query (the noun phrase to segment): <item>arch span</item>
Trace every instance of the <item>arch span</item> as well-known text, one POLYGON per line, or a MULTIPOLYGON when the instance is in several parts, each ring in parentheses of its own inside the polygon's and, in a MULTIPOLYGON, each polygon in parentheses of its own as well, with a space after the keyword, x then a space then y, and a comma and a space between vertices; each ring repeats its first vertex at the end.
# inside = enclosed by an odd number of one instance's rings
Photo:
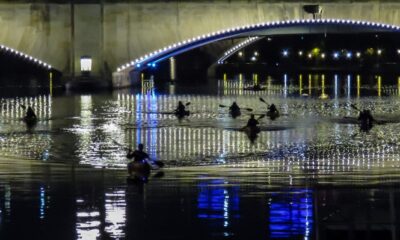
POLYGON ((130 72, 135 71, 141 71, 156 64, 161 61, 188 51, 214 42, 233 38, 248 37, 265 36, 281 34, 299 34, 322 33, 326 32, 335 33, 373 32, 400 32, 400 26, 383 23, 348 19, 298 19, 294 20, 265 22, 226 29, 206 34, 181 41, 159 49, 131 61, 120 66, 113 74, 113 83, 121 84, 121 82, 131 81, 130 76, 130 72))
POLYGON ((29 55, 25 53, 9 47, 4 45, 0 45, 0 51, 12 54, 17 57, 20 57, 24 60, 22 61, 30 62, 35 64, 39 67, 51 70, 53 69, 52 65, 46 62, 29 55))

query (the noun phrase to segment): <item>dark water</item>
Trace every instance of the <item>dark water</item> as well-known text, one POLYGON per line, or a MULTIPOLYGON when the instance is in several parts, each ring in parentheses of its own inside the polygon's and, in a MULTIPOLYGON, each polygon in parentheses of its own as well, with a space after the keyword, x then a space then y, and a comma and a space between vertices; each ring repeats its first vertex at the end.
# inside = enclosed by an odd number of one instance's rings
POLYGON ((255 82, 242 80, 222 80, 212 85, 198 88, 171 87, 160 93, 147 83, 143 90, 86 95, 52 96, 46 95, 6 97, 1 99, 0 142, 0 154, 4 159, 0 164, 0 239, 397 239, 399 234, 397 227, 399 195, 398 191, 400 158, 399 154, 400 98, 397 84, 385 85, 376 76, 376 84, 357 85, 357 76, 303 76, 302 79, 283 75, 281 79, 262 81, 268 90, 256 92, 242 90, 255 82), (163 160, 167 167, 163 174, 155 172, 147 184, 127 184, 124 169, 127 163, 125 147, 134 147, 139 143, 144 143, 146 151, 155 159, 163 160), (265 117, 261 119, 262 131, 252 142, 240 128, 246 124, 250 113, 265 114, 267 105, 258 98, 276 104, 282 116, 274 121, 265 117), (361 130, 356 121, 358 113, 351 105, 371 109, 379 123, 367 132, 361 130), (20 104, 33 106, 39 118, 37 125, 29 130, 21 120, 23 114, 20 104), (231 119, 222 104, 229 106, 233 100, 243 107, 252 108, 237 119, 231 119), (190 116, 180 121, 171 113, 179 100, 189 104, 190 116), (213 94, 205 94, 208 87, 213 94))

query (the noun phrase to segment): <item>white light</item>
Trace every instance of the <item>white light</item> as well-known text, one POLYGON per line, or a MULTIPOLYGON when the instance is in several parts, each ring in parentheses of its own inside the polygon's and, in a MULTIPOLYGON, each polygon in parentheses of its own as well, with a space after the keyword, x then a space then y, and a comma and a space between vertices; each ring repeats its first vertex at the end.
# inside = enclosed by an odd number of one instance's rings
POLYGON ((361 53, 359 52, 358 53, 357 51, 356 56, 358 59, 361 55, 361 53))
POLYGON ((254 55, 251 59, 252 61, 256 61, 256 57, 254 55))
POLYGON ((377 52, 378 55, 381 55, 382 54, 382 50, 380 49, 378 49, 377 52))
POLYGON ((284 57, 287 57, 288 55, 288 51, 287 50, 283 50, 282 54, 283 54, 284 57))
POLYGON ((312 58, 312 54, 310 52, 308 55, 309 60, 310 59, 312 58))
POLYGON ((321 59, 322 57, 324 60, 325 56, 325 53, 322 53, 321 55, 321 59))
POLYGON ((351 52, 347 52, 346 55, 347 58, 350 59, 352 58, 352 53, 351 52))
POLYGON ((90 72, 92 69, 92 61, 91 57, 87 56, 82 56, 80 60, 81 70, 83 72, 90 72))
POLYGON ((303 51, 299 51, 298 54, 300 56, 304 55, 303 54, 303 51))
POLYGON ((334 52, 333 54, 333 58, 336 59, 340 58, 339 57, 339 53, 338 52, 334 52))
POLYGON ((258 56, 259 55, 257 51, 255 51, 254 54, 256 56, 258 56))

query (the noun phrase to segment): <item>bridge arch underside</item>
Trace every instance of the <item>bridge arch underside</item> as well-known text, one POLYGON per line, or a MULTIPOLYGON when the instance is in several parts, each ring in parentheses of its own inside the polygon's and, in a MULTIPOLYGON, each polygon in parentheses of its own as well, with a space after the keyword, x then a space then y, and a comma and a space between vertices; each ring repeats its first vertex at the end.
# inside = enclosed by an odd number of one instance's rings
POLYGON ((209 37, 176 47, 158 54, 153 57, 146 58, 138 64, 135 64, 120 71, 128 73, 127 77, 132 85, 137 85, 143 77, 153 77, 156 82, 165 82, 171 80, 171 68, 169 58, 174 57, 176 68, 175 74, 177 81, 188 79, 192 82, 197 79, 202 80, 216 75, 218 67, 217 61, 230 49, 244 41, 252 37, 258 37, 258 41, 267 37, 285 36, 292 35, 299 35, 346 34, 356 36, 360 34, 373 34, 385 33, 398 34, 400 31, 398 27, 378 24, 368 24, 328 23, 305 23, 303 24, 286 24, 279 26, 258 27, 251 29, 245 29, 231 32, 209 37))
POLYGON ((2 46, 0 53, 0 88, 3 89, 27 87, 42 88, 48 88, 50 84, 50 77, 52 80, 52 85, 61 87, 59 80, 61 76, 61 72, 53 68, 49 65, 31 56, 26 55, 13 49, 7 48, 2 46))

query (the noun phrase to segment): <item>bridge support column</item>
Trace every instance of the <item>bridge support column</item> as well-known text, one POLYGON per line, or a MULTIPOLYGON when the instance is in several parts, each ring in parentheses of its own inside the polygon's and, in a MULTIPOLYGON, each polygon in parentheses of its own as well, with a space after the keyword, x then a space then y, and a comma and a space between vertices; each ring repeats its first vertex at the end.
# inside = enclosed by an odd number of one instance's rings
POLYGON ((169 58, 170 72, 170 81, 173 82, 176 80, 176 61, 174 57, 170 57, 172 58, 169 58))

